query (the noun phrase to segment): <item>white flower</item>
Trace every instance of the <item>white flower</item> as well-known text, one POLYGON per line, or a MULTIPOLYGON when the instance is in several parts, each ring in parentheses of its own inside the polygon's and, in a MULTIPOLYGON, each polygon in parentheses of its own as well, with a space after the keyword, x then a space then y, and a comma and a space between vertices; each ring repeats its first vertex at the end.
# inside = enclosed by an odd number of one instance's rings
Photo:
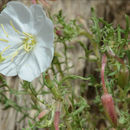
POLYGON ((17 75, 22 79, 27 81, 31 81, 37 77, 49 67, 53 58, 54 50, 53 44, 54 36, 53 32, 54 28, 53 29, 53 24, 49 18, 48 18, 40 5, 33 5, 29 8, 27 7, 23 4, 19 2, 9 2, 6 8, 1 12, 0 17, 0 73, 1 73, 7 76, 13 76, 17 75))

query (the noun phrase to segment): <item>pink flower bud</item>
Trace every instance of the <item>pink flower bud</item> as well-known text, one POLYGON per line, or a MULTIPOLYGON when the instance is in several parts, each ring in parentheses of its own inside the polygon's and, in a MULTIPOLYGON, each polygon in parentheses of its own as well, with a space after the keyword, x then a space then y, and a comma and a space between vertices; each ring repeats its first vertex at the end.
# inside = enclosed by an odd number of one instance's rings
POLYGON ((104 109, 108 117, 112 123, 116 126, 117 124, 117 116, 114 105, 114 102, 111 95, 109 94, 104 94, 101 98, 104 109))
POLYGON ((62 36, 63 34, 61 30, 56 30, 56 34, 59 36, 62 36))

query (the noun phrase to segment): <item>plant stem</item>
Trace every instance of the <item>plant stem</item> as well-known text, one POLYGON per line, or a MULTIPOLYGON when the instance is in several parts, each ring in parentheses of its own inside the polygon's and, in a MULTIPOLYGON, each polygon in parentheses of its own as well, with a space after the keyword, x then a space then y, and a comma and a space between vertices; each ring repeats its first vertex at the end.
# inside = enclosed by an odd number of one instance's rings
POLYGON ((107 58, 105 54, 102 56, 102 61, 101 74, 102 87, 103 87, 104 94, 107 94, 108 93, 105 83, 104 76, 104 72, 107 60, 107 58))

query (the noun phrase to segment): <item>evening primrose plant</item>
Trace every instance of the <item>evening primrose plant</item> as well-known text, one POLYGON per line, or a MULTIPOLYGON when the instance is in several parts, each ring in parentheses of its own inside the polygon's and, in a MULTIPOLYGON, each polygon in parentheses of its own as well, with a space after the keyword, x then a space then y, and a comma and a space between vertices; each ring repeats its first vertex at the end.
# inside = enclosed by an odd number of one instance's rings
MULTIPOLYGON (((41 6, 36 4, 29 7, 27 7, 23 4, 19 2, 9 2, 6 7, 1 13, 0 18, 1 26, 0 30, 1 34, 0 39, 0 72, 7 76, 11 76, 18 75, 23 81, 19 83, 22 86, 20 90, 16 89, 19 85, 15 88, 10 86, 6 81, 4 76, 0 74, 0 102, 3 106, 4 111, 10 108, 15 109, 17 113, 21 113, 22 116, 16 124, 26 121, 28 121, 28 126, 24 126, 23 130, 37 130, 41 128, 53 130, 80 130, 109 129, 130 129, 130 110, 129 112, 130 99, 129 95, 130 89, 130 51, 129 38, 130 26, 129 17, 126 15, 126 28, 121 28, 120 26, 114 27, 112 23, 109 23, 102 18, 98 18, 95 14, 94 10, 92 9, 91 25, 89 31, 82 24, 79 19, 71 20, 67 20, 63 11, 59 11, 58 13, 53 15, 49 11, 51 20, 46 16, 41 6), (70 60, 73 60, 73 56, 67 54, 76 47, 74 46, 76 45, 82 48, 83 54, 84 55, 77 60, 83 60, 87 63, 95 64, 95 68, 91 68, 95 71, 88 73, 85 69, 87 65, 83 69, 85 74, 81 75, 70 74, 70 70, 73 69, 73 64, 70 68, 69 64, 70 60), (7 96, 7 92, 14 96, 17 99, 23 98, 23 104, 15 103, 17 102, 7 96), (74 82, 76 80, 80 82, 78 84, 79 88, 79 92, 77 96, 76 89, 74 82), (37 79, 37 83, 33 84, 31 81, 40 75, 41 73, 41 78, 37 79), (61 50, 57 50, 57 46, 62 46, 61 50), (31 99, 31 101, 27 101, 28 95, 31 99), (55 53, 54 54, 53 43, 54 42, 55 53), (50 65, 50 67, 45 73, 45 71, 50 65), (53 28, 52 20, 55 27, 53 28), (86 45, 87 40, 90 42, 86 45), (41 84, 39 88, 37 84, 41 84), (71 47, 71 42, 74 43, 71 47), (49 100, 46 99, 48 95, 49 100), (86 41, 82 40, 83 37, 86 41), (23 10, 22 14, 20 10, 23 10), (53 35, 53 30, 55 34, 53 35)), ((18 77, 12 77, 12 80, 18 80, 18 77)))

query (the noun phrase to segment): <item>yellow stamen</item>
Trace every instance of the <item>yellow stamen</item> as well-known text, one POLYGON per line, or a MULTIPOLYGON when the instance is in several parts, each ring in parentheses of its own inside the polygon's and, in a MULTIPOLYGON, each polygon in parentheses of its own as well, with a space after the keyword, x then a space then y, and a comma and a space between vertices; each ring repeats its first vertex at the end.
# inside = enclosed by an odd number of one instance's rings
POLYGON ((12 21, 10 21, 10 25, 11 25, 15 32, 20 33, 15 27, 16 26, 14 26, 12 21))
POLYGON ((6 32, 3 24, 1 24, 1 26, 3 30, 4 34, 5 32, 6 37, 8 37, 8 33, 6 32))
POLYGON ((9 47, 10 49, 10 45, 6 46, 8 47, 5 47, 1 53, 3 54, 9 47))
MULTIPOLYGON (((5 51, 9 48, 11 47, 9 46, 5 47, 2 51, 1 53, 0 51, 0 62, 2 62, 7 59, 10 58, 11 60, 11 62, 13 62, 15 57, 17 57, 19 55, 19 51, 22 49, 28 53, 28 52, 32 51, 36 44, 36 41, 35 36, 34 36, 30 34, 25 32, 21 32, 16 29, 12 21, 10 21, 10 24, 14 31, 18 33, 18 34, 22 34, 23 33, 22 41, 23 39, 22 44, 16 51, 15 51, 8 55, 3 57, 4 56, 2 56, 5 51)), ((2 26, 3 31, 6 35, 8 38, 8 33, 6 32, 3 24, 1 24, 1 28, 2 26)), ((0 41, 5 42, 10 42, 8 40, 0 38, 0 41)))
POLYGON ((13 62, 14 58, 18 55, 18 51, 16 51, 12 56, 11 62, 13 62))
POLYGON ((32 38, 33 36, 31 34, 23 32, 23 34, 27 36, 32 38))
POLYGON ((2 55, 1 53, 0 55, 0 63, 4 61, 5 59, 2 55))
POLYGON ((30 52, 34 47, 36 44, 36 42, 35 37, 30 34, 28 34, 28 38, 27 36, 23 41, 23 47, 26 52, 30 52))
POLYGON ((11 46, 8 46, 4 48, 2 52, 0 52, 0 63, 4 61, 6 58, 1 55, 11 46))
POLYGON ((10 42, 9 41, 5 39, 1 39, 0 37, 0 41, 6 42, 10 42))

